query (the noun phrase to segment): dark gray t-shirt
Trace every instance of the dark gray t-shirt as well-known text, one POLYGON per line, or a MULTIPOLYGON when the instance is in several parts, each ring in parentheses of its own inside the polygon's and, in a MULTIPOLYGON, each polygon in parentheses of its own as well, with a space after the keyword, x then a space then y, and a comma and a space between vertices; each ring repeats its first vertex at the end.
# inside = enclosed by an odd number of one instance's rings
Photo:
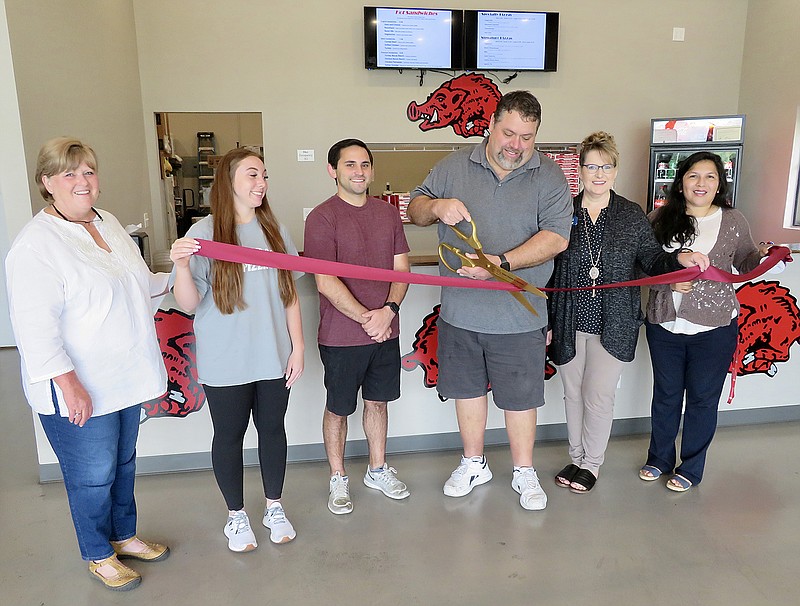
MULTIPOLYGON (((292 349, 286 321, 286 311, 281 300, 276 269, 245 264, 243 294, 247 308, 228 315, 221 314, 214 302, 211 288, 212 280, 212 259, 193 254, 190 260, 191 272, 201 298, 195 313, 194 328, 197 343, 196 353, 199 382, 215 387, 245 384, 259 380, 277 379, 284 376, 287 361, 292 349)), ((256 219, 249 223, 236 226, 239 245, 264 250, 271 250, 256 219)), ((187 237, 213 240, 213 216, 207 216, 188 229, 187 237)), ((297 251, 286 228, 281 225, 281 233, 288 253, 296 255, 297 251)), ((303 274, 295 272, 295 279, 303 274)))
MULTIPOLYGON (((500 182, 486 160, 485 141, 476 147, 459 150, 440 161, 433 169, 423 184, 412 192, 410 196, 424 195, 434 198, 458 198, 466 205, 478 229, 478 237, 486 253, 499 255, 517 247, 542 230, 550 231, 569 239, 572 215, 572 199, 564 173, 550 158, 538 152, 524 165, 516 169, 500 182)), ((444 287, 442 291, 441 319, 454 326, 479 333, 504 334, 534 331, 547 325, 546 299, 524 293, 540 315, 535 317, 507 292, 444 287)), ((515 270, 515 274, 534 286, 542 287, 547 284, 553 269, 553 261, 538 266, 515 270)), ((473 252, 444 223, 438 225, 439 241, 448 243, 467 252, 473 252)), ((440 275, 455 276, 440 262, 440 275)), ((472 227, 463 222, 457 226, 468 234, 472 227)))

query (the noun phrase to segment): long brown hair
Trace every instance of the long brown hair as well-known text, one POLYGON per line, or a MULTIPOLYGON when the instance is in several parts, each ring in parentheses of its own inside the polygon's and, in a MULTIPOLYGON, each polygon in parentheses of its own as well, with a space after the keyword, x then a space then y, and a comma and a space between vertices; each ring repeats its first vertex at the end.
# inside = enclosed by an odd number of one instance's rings
MULTIPOLYGON (((239 245, 236 230, 236 217, 233 186, 234 174, 240 162, 248 157, 256 157, 263 162, 263 158, 257 153, 245 148, 237 148, 225 154, 218 165, 210 195, 213 220, 213 240, 218 242, 239 245)), ((244 270, 241 263, 213 260, 212 265, 212 291, 215 304, 222 314, 231 314, 236 310, 243 310, 248 307, 243 297, 244 270)), ((261 205, 255 209, 256 218, 272 251, 286 254, 286 247, 280 232, 280 226, 265 197, 261 205)), ((295 285, 291 272, 286 270, 278 270, 278 277, 281 300, 286 308, 297 300, 295 285)))
POLYGON ((678 165, 677 172, 668 192, 667 204, 659 208, 653 219, 652 224, 657 241, 664 246, 668 246, 675 242, 682 246, 690 246, 696 235, 696 220, 686 212, 686 201, 683 190, 683 177, 698 163, 704 161, 711 161, 715 166, 718 177, 719 188, 711 204, 725 208, 730 208, 731 204, 727 199, 728 185, 725 175, 724 166, 719 155, 709 152, 703 151, 692 154, 678 165))

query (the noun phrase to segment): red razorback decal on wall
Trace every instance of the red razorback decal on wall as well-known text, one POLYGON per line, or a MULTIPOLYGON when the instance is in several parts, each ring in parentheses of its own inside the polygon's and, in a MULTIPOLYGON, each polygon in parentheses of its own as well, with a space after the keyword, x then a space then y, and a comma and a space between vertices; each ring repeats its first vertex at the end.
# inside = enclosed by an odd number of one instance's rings
POLYGON ((760 373, 773 377, 779 372, 775 362, 785 362, 789 360, 791 346, 800 340, 800 310, 796 299, 787 288, 774 281, 764 281, 753 283, 745 283, 737 289, 737 297, 741 307, 738 320, 739 326, 739 343, 734 361, 736 368, 731 368, 730 372, 736 371, 737 376, 760 373))
POLYGON ((206 398, 202 386, 198 381, 192 316, 175 309, 160 310, 155 314, 156 331, 168 377, 167 392, 162 396, 144 403, 142 409, 142 422, 149 418, 164 417, 184 417, 203 408, 206 398))
POLYGON ((418 128, 423 131, 451 127, 457 135, 466 138, 475 136, 483 137, 487 134, 490 118, 494 112, 501 96, 499 89, 491 80, 480 74, 463 74, 444 83, 430 94, 424 103, 418 104, 412 101, 407 108, 407 117, 411 122, 421 121, 418 128))
MULTIPOLYGON (((403 356, 401 360, 402 368, 407 371, 411 371, 420 366, 423 370, 423 385, 428 388, 435 388, 438 382, 438 328, 437 323, 441 306, 437 304, 430 313, 423 320, 422 325, 416 333, 411 352, 403 356)), ((555 367, 548 358, 545 363, 545 380, 552 378, 557 372, 555 367)))
POLYGON ((415 339, 412 345, 412 351, 402 357, 401 362, 402 368, 407 371, 411 371, 420 366, 424 371, 423 382, 425 387, 432 388, 436 386, 438 381, 438 360, 437 356, 438 346, 438 331, 437 322, 441 305, 437 304, 430 313, 423 320, 422 325, 415 335, 415 339))

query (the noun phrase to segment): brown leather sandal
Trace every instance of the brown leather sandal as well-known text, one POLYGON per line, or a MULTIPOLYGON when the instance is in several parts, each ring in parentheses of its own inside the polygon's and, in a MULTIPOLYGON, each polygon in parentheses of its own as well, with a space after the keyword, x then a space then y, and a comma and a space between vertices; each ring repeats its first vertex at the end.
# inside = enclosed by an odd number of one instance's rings
POLYGON ((119 561, 116 555, 97 562, 89 560, 88 567, 89 571, 92 577, 100 581, 109 589, 116 591, 126 591, 136 588, 141 582, 141 575, 123 564, 119 561), (115 574, 110 577, 106 577, 98 572, 98 568, 107 564, 114 568, 115 574))
POLYGON ((169 556, 170 552, 169 547, 164 545, 144 540, 140 538, 138 540, 142 542, 148 549, 144 551, 138 552, 126 550, 127 546, 138 538, 135 536, 123 541, 117 542, 111 540, 111 544, 115 552, 120 559, 130 558, 148 562, 155 562, 164 560, 169 556))

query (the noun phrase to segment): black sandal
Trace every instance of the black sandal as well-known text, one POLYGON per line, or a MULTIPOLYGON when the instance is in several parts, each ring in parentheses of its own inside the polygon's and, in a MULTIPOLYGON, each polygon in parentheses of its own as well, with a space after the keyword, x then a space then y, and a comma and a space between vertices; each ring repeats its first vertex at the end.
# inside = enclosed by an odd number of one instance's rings
POLYGON ((562 469, 555 477, 556 486, 568 488, 578 472, 581 471, 579 467, 573 464, 569 464, 562 469))
POLYGON ((593 473, 586 469, 580 469, 574 476, 572 480, 572 484, 576 484, 585 488, 583 490, 574 488, 575 487, 570 486, 570 491, 577 494, 582 494, 587 493, 592 490, 598 478, 593 473))

